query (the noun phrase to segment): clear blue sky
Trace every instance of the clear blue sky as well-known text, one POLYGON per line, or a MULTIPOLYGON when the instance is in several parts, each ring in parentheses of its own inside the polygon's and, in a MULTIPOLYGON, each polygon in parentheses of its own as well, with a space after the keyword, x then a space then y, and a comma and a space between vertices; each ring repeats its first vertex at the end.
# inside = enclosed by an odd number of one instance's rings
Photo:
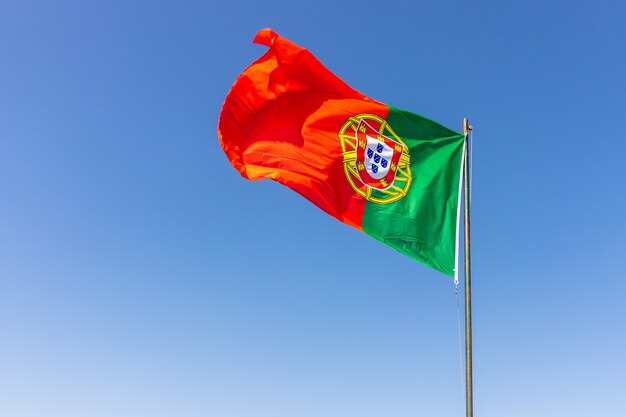
POLYGON ((212 416, 219 417, 358 417, 462 416, 454 288, 449 278, 405 257, 329 217, 296 194, 270 181, 247 182, 228 164, 216 137, 217 117, 224 97, 239 72, 266 50, 250 42, 257 30, 267 26, 312 51, 324 64, 359 91, 385 103, 419 113, 458 130, 465 115, 475 126, 473 212, 475 408, 476 417, 626 416, 626 251, 625 140, 626 105, 625 2, 618 1, 367 2, 233 1, 216 2, 52 2, 6 1, 0 3, 0 415, 8 417, 212 416), (392 262, 385 275, 373 275, 364 262, 373 258, 392 262))

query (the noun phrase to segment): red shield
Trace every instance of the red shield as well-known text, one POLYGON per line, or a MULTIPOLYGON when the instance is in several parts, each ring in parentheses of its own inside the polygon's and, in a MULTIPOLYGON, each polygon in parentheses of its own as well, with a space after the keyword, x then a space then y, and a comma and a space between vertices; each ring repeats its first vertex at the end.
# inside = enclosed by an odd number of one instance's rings
POLYGON ((366 121, 362 119, 359 122, 356 133, 356 170, 363 184, 369 187, 382 190, 389 188, 395 179, 399 161, 401 156, 404 151, 404 146, 379 132, 380 126, 373 126, 374 121, 366 121))

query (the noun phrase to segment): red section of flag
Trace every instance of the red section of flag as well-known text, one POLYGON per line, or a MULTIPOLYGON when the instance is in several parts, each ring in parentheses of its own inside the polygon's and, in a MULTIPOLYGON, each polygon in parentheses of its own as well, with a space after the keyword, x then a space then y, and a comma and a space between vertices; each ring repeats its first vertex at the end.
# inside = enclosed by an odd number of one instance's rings
POLYGON ((309 52, 266 28, 256 35, 254 42, 268 46, 269 50, 242 73, 231 89, 222 108, 218 125, 218 135, 223 148, 232 165, 246 178, 253 180, 269 178, 288 186, 308 199, 330 215, 359 229, 366 201, 354 192, 344 173, 341 148, 338 136, 339 130, 349 117, 362 113, 374 114, 386 118, 388 107, 365 96, 350 87, 327 69, 309 52))

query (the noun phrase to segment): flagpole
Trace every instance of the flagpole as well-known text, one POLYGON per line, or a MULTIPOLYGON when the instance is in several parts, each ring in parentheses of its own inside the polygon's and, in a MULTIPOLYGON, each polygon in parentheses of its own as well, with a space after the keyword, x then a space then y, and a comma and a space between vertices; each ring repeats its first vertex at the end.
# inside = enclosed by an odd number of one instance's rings
POLYGON ((465 354, 466 376, 466 417, 473 417, 472 350, 472 328, 471 305, 471 273, 470 250, 470 208, 469 159, 469 133, 472 129, 467 118, 463 118, 463 133, 465 136, 464 159, 464 182, 464 264, 465 278, 464 282, 465 294, 465 354))

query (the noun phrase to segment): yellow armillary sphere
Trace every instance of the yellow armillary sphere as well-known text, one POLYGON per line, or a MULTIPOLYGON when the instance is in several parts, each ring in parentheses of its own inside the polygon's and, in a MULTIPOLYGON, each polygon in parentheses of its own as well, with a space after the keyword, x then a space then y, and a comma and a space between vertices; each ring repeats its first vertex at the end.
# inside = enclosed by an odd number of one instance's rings
POLYGON ((393 130, 386 120, 379 116, 372 114, 359 114, 348 118, 338 133, 342 149, 344 172, 347 179, 353 189, 369 202, 380 204, 386 204, 394 202, 406 196, 412 181, 408 148, 393 130))

